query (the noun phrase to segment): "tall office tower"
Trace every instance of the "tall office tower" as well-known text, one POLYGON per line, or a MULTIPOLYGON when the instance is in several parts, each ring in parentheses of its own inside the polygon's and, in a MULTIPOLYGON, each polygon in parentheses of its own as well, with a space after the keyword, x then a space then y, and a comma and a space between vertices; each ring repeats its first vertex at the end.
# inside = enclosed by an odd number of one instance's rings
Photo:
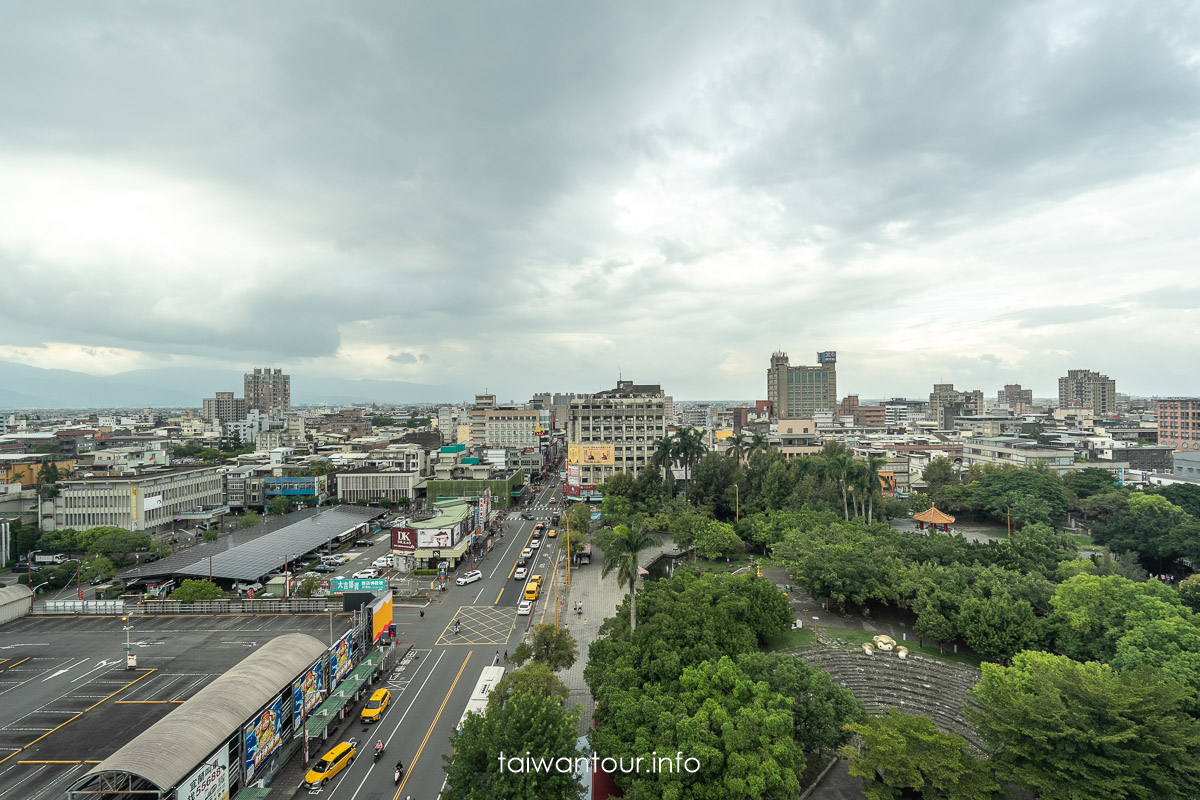
POLYGON ((787 353, 777 352, 772 355, 767 375, 767 396, 772 405, 772 413, 775 418, 798 419, 812 419, 817 411, 835 412, 838 407, 836 377, 836 351, 822 351, 817 354, 818 366, 790 366, 787 353))
POLYGON ((255 368, 253 372, 244 374, 244 393, 247 410, 256 409, 265 415, 290 410, 290 376, 283 374, 280 368, 255 368))

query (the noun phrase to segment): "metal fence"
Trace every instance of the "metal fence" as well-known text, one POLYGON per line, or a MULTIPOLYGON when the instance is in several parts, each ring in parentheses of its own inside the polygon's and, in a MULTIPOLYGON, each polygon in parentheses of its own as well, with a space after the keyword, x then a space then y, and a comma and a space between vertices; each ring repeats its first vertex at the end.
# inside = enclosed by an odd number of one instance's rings
POLYGON ((179 615, 192 614, 217 615, 282 614, 342 612, 342 602, 340 598, 332 599, 274 599, 197 601, 190 603, 168 600, 147 600, 127 608, 130 615, 179 615))
POLYGON ((93 600, 89 601, 67 600, 57 600, 55 601, 45 601, 34 606, 33 612, 56 615, 124 615, 124 600, 93 600))

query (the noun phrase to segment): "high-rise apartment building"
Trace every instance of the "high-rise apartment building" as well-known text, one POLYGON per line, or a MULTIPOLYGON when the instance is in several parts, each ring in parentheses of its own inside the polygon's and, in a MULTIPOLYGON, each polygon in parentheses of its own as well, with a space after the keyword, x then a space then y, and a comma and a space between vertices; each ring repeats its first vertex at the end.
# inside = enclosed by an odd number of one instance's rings
POLYGON ((1090 409, 1095 415, 1117 413, 1115 380, 1092 370, 1081 369, 1069 370, 1067 376, 1059 378, 1059 407, 1064 408, 1079 408, 1090 409))
POLYGON ((1025 411, 1032 407, 1033 401, 1033 395, 1032 390, 1022 388, 1021 384, 1009 384, 997 392, 997 401, 999 405, 1011 407, 1016 411, 1025 411))
POLYGON ((247 410, 256 408, 265 415, 289 410, 291 406, 290 387, 290 376, 283 374, 280 368, 255 368, 253 373, 244 373, 244 396, 247 410))
POLYGON ((983 415, 985 411, 984 396, 981 390, 956 390, 953 384, 934 384, 929 400, 931 413, 940 417, 940 409, 952 405, 961 405, 959 416, 963 413, 973 415, 983 415))
POLYGON ((618 472, 625 471, 637 474, 646 466, 656 449, 656 443, 666 436, 668 415, 673 404, 660 385, 639 385, 621 379, 615 389, 575 397, 570 404, 567 426, 568 460, 567 495, 590 497, 599 485, 618 472))
POLYGON ((838 405, 836 377, 836 351, 822 351, 817 354, 818 366, 791 366, 786 352, 777 352, 772 355, 767 375, 767 396, 772 405, 772 413, 775 418, 812 419, 818 411, 836 411, 838 405))
POLYGON ((202 405, 201 418, 208 422, 218 422, 226 424, 242 420, 247 416, 247 404, 244 398, 235 397, 233 392, 216 392, 215 398, 202 398, 202 405))
POLYGON ((1158 400, 1157 404, 1158 444, 1172 446, 1178 451, 1193 451, 1200 450, 1200 397, 1173 397, 1158 400))

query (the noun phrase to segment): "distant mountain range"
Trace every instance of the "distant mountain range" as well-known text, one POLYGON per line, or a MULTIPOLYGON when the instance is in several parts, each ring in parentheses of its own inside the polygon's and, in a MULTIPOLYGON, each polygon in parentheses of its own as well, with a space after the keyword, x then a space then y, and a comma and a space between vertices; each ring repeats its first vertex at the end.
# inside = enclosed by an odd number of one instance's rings
MULTIPOLYGON (((0 361, 0 409, 8 410, 41 408, 51 409, 174 407, 199 407, 203 398, 212 397, 216 391, 233 391, 241 397, 244 372, 239 370, 194 369, 177 367, 135 370, 107 376, 98 376, 68 370, 44 369, 14 362, 0 361)), ((444 386, 375 379, 348 379, 292 374, 291 379, 293 405, 314 404, 459 402, 472 396, 469 390, 444 386)))

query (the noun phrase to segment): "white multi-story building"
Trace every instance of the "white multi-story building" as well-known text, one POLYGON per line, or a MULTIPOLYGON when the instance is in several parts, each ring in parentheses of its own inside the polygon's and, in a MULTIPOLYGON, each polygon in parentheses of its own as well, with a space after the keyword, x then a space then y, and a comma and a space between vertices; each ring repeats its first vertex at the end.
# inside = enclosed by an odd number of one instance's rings
POLYGON ((218 508, 225 505, 225 483, 220 467, 187 467, 147 470, 141 474, 90 478, 74 478, 58 482, 59 495, 42 505, 42 526, 44 530, 71 528, 82 530, 103 525, 110 525, 133 530, 151 530, 171 523, 185 513, 218 508))
POLYGON ((339 499, 349 503, 354 503, 360 500, 373 502, 381 499, 398 500, 402 498, 414 499, 416 485, 423 479, 419 472, 391 468, 365 467, 360 469, 337 473, 337 494, 339 499))
POLYGON ((615 389, 577 397, 571 401, 567 429, 568 457, 568 485, 565 492, 577 496, 588 496, 609 477, 621 470, 637 474, 647 464, 655 451, 657 442, 665 436, 672 402, 659 385, 636 385, 631 381, 619 381, 615 389))

